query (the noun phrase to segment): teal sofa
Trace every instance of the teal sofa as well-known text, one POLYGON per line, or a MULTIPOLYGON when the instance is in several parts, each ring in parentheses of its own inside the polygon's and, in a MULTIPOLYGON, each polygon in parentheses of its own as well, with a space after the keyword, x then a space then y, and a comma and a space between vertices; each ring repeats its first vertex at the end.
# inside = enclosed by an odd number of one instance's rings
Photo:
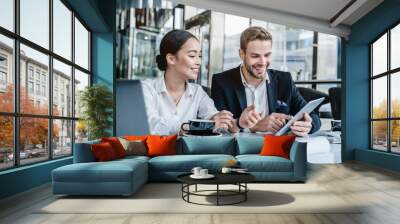
POLYGON ((257 136, 235 137, 184 137, 177 140, 177 155, 152 157, 140 156, 128 156, 121 159, 105 162, 96 162, 89 145, 99 142, 95 141, 75 144, 74 163, 52 170, 52 185, 54 194, 81 195, 132 195, 142 186, 149 181, 153 182, 176 181, 176 177, 181 174, 190 172, 192 168, 198 166, 209 169, 210 172, 219 172, 228 160, 235 159, 242 168, 247 168, 250 173, 254 175, 257 182, 305 182, 307 165, 306 150, 306 143, 295 141, 290 152, 290 159, 273 156, 258 156, 263 145, 263 138, 257 136))

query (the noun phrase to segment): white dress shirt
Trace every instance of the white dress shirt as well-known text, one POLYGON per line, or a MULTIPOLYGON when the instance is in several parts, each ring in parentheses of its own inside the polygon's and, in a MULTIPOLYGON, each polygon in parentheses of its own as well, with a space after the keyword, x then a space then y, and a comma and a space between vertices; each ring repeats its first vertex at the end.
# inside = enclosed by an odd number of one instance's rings
POLYGON ((247 83, 242 72, 243 65, 241 65, 240 68, 241 80, 245 89, 246 98, 247 104, 247 106, 254 104, 257 112, 261 113, 262 116, 265 116, 269 114, 268 101, 266 84, 267 80, 269 84, 269 77, 267 72, 265 75, 265 79, 256 87, 251 85, 247 83))
POLYGON ((212 99, 205 92, 200 85, 187 82, 185 91, 182 96, 177 105, 174 102, 172 98, 167 91, 164 79, 164 76, 154 79, 141 81, 143 91, 146 110, 151 134, 166 135, 179 133, 181 124, 191 119, 209 119, 218 112, 212 99))

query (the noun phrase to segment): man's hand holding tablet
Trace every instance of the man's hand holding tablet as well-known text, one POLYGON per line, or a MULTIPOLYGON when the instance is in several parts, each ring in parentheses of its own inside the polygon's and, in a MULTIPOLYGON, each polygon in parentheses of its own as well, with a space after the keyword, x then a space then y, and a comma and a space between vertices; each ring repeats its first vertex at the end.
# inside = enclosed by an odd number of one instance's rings
POLYGON ((304 113, 304 117, 302 121, 298 121, 294 122, 292 126, 290 126, 291 132, 297 136, 302 137, 307 136, 310 131, 311 131, 312 125, 312 119, 308 113, 304 113))
POLYGON ((311 117, 309 115, 319 104, 323 102, 325 98, 323 97, 309 102, 292 118, 277 132, 274 135, 279 136, 283 135, 289 131, 289 129, 295 134, 302 137, 307 135, 310 131, 312 127, 311 123, 312 121, 311 117), (302 121, 300 120, 305 119, 302 121))

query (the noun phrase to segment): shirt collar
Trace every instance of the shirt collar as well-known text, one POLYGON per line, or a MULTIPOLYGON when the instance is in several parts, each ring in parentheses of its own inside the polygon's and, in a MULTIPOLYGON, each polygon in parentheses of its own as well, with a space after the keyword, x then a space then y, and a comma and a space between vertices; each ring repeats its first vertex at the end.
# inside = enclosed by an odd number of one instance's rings
MULTIPOLYGON (((240 72, 242 84, 247 87, 248 87, 252 86, 247 83, 245 77, 244 79, 244 75, 242 71, 243 63, 240 66, 240 72)), ((270 81, 268 71, 266 71, 265 77, 262 82, 263 85, 266 81, 267 81, 269 85, 270 81)))
MULTIPOLYGON (((157 93, 166 93, 168 92, 165 84, 165 79, 164 75, 162 76, 157 78, 156 81, 156 89, 157 93)), ((193 95, 195 91, 195 86, 192 84, 188 82, 186 82, 186 89, 184 94, 186 94, 190 96, 194 96, 193 95)))

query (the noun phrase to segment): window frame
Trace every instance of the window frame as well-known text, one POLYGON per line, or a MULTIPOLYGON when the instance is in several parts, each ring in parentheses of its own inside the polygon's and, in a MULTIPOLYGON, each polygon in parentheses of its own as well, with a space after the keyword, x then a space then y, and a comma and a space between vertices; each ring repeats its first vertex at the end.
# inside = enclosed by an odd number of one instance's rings
MULTIPOLYGON (((76 95, 74 86, 75 78, 75 69, 87 74, 89 78, 88 86, 92 86, 91 49, 91 44, 92 31, 79 15, 73 9, 65 0, 59 0, 71 13, 70 24, 71 22, 71 59, 64 58, 53 51, 53 20, 53 0, 48 0, 49 6, 49 47, 47 49, 25 38, 20 35, 20 0, 13 0, 14 19, 14 30, 12 31, 0 26, 0 34, 13 40, 13 62, 11 70, 14 78, 14 100, 14 108, 13 112, 4 112, 0 111, 0 116, 8 117, 12 117, 13 121, 13 166, 0 168, 0 172, 25 166, 28 166, 56 159, 60 159, 73 156, 75 139, 75 130, 76 122, 80 118, 75 116, 75 108, 72 106, 70 116, 53 116, 53 58, 71 67, 71 89, 72 95, 71 104, 74 105, 76 95), (22 44, 48 56, 48 81, 45 88, 45 93, 49 109, 46 115, 21 113, 20 110, 20 64, 20 45, 22 44), (48 126, 47 145, 47 149, 48 155, 38 162, 34 162, 21 164, 20 151, 20 118, 43 118, 47 119, 48 126), (55 147, 53 147, 53 123, 58 120, 62 120, 71 121, 71 153, 67 155, 55 156, 53 154, 55 147), (75 18, 79 21, 88 32, 88 70, 75 63, 75 18)), ((33 81, 34 85, 40 83, 40 92, 39 97, 43 97, 41 89, 42 87, 42 71, 39 72, 39 79, 37 80, 36 74, 37 70, 33 69, 33 79, 30 78, 30 67, 27 63, 26 81, 33 81)), ((35 87, 34 92, 36 91, 35 87)))
POLYGON ((391 70, 391 30, 400 24, 400 20, 399 20, 387 28, 374 39, 368 43, 369 53, 369 70, 368 72, 369 76, 368 80, 369 88, 369 140, 369 150, 389 153, 398 155, 400 152, 393 152, 392 149, 392 121, 399 121, 400 117, 392 117, 391 104, 391 89, 391 82, 392 76, 399 72, 400 72, 400 67, 395 68, 391 70), (387 93, 387 106, 386 110, 387 110, 386 118, 373 118, 373 92, 374 88, 373 85, 373 81, 377 79, 382 77, 386 77, 387 93), (387 65, 385 72, 374 75, 373 72, 373 44, 386 34, 387 36, 387 65), (386 151, 381 150, 374 148, 373 137, 373 122, 377 121, 386 121, 387 128, 386 151))

